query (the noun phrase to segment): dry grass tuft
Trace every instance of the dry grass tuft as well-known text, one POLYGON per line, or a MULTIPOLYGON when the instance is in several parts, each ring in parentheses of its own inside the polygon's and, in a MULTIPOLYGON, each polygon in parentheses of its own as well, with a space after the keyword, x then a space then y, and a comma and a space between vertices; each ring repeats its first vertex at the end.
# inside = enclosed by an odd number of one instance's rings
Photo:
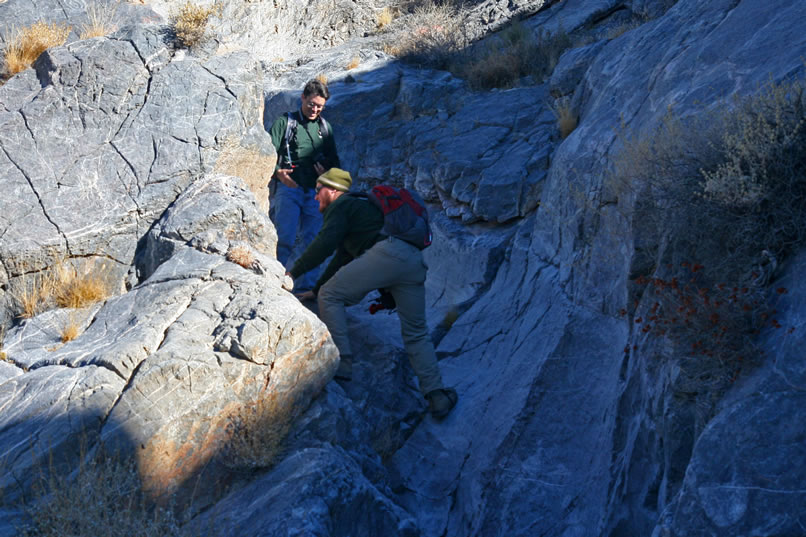
POLYGON ((214 4, 210 6, 197 6, 187 1, 173 17, 174 21, 174 30, 178 41, 181 46, 188 48, 193 47, 203 42, 206 34, 208 21, 211 16, 220 16, 222 8, 222 4, 214 4))
POLYGON ((118 1, 104 4, 94 3, 88 5, 87 10, 88 22, 82 26, 80 39, 86 39, 108 35, 117 29, 117 25, 115 21, 116 16, 116 12, 120 2, 118 1))
POLYGON ((346 65, 346 70, 351 70, 357 68, 360 64, 360 57, 356 56, 352 58, 352 60, 346 65))
POLYGON ((254 254, 249 247, 242 245, 232 247, 227 251, 226 258, 229 261, 251 270, 256 265, 256 259, 254 254))
POLYGON ((561 98, 554 102, 551 108, 556 118, 561 138, 564 139, 574 131, 578 124, 578 116, 576 112, 573 108, 568 98, 561 98))
POLYGON ((227 428, 229 439, 227 460, 234 468, 268 468, 274 465, 282 452, 282 446, 295 416, 295 401, 284 399, 276 393, 262 395, 256 403, 242 406, 234 415, 230 416, 227 428))
POLYGON ((78 320, 74 315, 70 315, 65 321, 60 332, 60 339, 62 343, 66 343, 75 339, 81 334, 81 326, 78 320))
POLYGON ((64 44, 71 30, 70 26, 64 24, 37 22, 31 26, 18 30, 12 30, 4 52, 6 71, 8 75, 14 75, 30 67, 42 52, 52 47, 64 44))
POLYGON ((53 286, 53 297, 56 305, 63 308, 81 308, 103 300, 109 296, 109 286, 106 276, 107 271, 104 263, 100 268, 91 267, 86 272, 79 272, 72 264, 62 263, 55 268, 55 280, 53 286))
POLYGON ((319 73, 315 78, 321 82, 322 84, 327 85, 328 83, 328 77, 323 73, 319 73))
POLYGON ((111 285, 109 271, 105 262, 98 265, 93 262, 80 271, 70 262, 64 261, 30 278, 23 278, 17 290, 12 293, 17 306, 17 317, 30 318, 53 307, 70 308, 82 308, 105 299, 111 294, 111 285))
POLYGON ((387 6, 380 12, 378 14, 376 18, 376 29, 380 30, 388 26, 394 19, 394 13, 392 9, 387 6))

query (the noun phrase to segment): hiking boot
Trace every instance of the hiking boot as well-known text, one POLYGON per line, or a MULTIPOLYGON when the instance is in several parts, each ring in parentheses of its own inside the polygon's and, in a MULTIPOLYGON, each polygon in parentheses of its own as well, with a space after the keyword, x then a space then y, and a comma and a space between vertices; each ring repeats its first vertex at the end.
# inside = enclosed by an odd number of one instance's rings
POLYGON ((439 420, 447 416, 457 403, 458 399, 458 395, 455 389, 451 388, 441 388, 432 391, 425 395, 429 403, 429 411, 434 418, 439 420))
POLYGON ((335 377, 336 380, 345 381, 350 381, 352 378, 352 355, 341 355, 338 368, 335 377))

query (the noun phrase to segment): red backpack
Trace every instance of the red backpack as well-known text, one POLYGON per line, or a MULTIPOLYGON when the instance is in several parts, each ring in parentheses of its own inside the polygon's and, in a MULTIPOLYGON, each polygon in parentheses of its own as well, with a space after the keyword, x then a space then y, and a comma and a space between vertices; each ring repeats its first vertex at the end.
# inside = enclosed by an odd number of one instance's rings
POLYGON ((384 215, 384 223, 383 232, 412 244, 421 250, 431 245, 432 241, 432 233, 429 223, 427 210, 421 197, 416 193, 403 188, 399 189, 388 185, 379 185, 372 188, 369 193, 363 194, 371 201, 380 208, 384 215))

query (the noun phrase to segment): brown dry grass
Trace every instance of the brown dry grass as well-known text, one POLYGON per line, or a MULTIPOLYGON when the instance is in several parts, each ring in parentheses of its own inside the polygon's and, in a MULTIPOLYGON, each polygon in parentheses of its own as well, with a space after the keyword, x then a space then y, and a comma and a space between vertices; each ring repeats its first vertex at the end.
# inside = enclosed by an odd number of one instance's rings
POLYGON ((268 468, 274 465, 281 454, 284 441, 291 427, 295 414, 295 401, 285 399, 276 393, 266 393, 260 397, 256 403, 244 405, 229 418, 227 428, 229 439, 227 459, 232 466, 238 468, 268 468))
POLYGON ((211 16, 220 16, 222 8, 222 4, 214 4, 210 6, 198 6, 188 1, 180 7, 173 17, 174 22, 173 26, 178 41, 181 46, 188 48, 195 46, 203 42, 206 35, 208 21, 211 16))
POLYGON ((28 27, 18 30, 12 30, 4 52, 5 67, 7 75, 14 75, 30 67, 42 52, 52 47, 64 44, 71 30, 70 25, 53 23, 51 24, 40 21, 28 27))
POLYGON ((241 178, 256 197, 262 210, 268 212, 268 184, 276 162, 276 157, 264 155, 256 149, 242 146, 236 137, 229 137, 222 142, 220 152, 214 168, 216 172, 241 178))
POLYGON ((394 19, 394 13, 392 9, 387 6, 380 12, 378 14, 376 18, 376 28, 380 30, 388 26, 394 19))
POLYGON ((23 278, 17 290, 12 294, 17 305, 17 317, 30 318, 53 307, 70 308, 82 308, 105 299, 111 294, 111 286, 108 269, 105 263, 98 264, 92 263, 80 270, 70 262, 64 261, 30 278, 23 278))
POLYGON ((397 29, 389 34, 382 48, 386 53, 419 65, 437 68, 446 68, 458 52, 466 46, 468 42, 463 22, 457 9, 450 3, 437 3, 429 0, 416 7, 411 15, 398 19, 395 25, 397 29))
POLYGON ((60 339, 62 343, 66 343, 75 339, 81 334, 81 326, 78 320, 74 315, 70 315, 65 321, 60 332, 60 339))
POLYGON ((360 64, 360 57, 356 56, 352 58, 352 60, 346 65, 346 70, 351 70, 357 68, 360 64))
POLYGON ((561 138, 564 139, 574 131, 578 124, 578 116, 571 104, 569 98, 561 98, 556 101, 552 107, 552 110, 557 120, 557 123, 561 138))
POLYGON ((116 12, 119 2, 111 2, 106 4, 94 3, 88 5, 87 10, 88 22, 83 25, 81 30, 80 39, 86 39, 108 35, 117 29, 117 25, 115 21, 116 12))
POLYGON ((34 507, 29 510, 30 520, 28 527, 21 529, 20 535, 27 537, 60 537, 70 535, 102 535, 112 537, 121 537, 135 535, 146 537, 177 536, 192 535, 183 528, 177 516, 169 510, 150 505, 142 489, 142 483, 135 463, 129 458, 99 456, 87 459, 82 454, 82 462, 74 472, 61 470, 52 463, 47 475, 42 475, 39 484, 35 489, 34 507))
POLYGON ((255 266, 256 260, 255 256, 249 247, 242 245, 232 247, 227 251, 226 258, 229 261, 237 264, 247 269, 251 269, 255 266))

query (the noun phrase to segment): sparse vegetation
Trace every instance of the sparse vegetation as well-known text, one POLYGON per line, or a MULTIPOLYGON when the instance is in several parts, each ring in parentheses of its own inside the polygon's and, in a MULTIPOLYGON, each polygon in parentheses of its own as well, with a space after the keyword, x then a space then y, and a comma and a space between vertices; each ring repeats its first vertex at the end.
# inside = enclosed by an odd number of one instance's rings
POLYGON ((360 64, 360 57, 356 56, 351 60, 346 67, 346 70, 351 70, 357 68, 360 64))
POLYGON ((481 89, 504 88, 515 86, 521 78, 529 76, 536 82, 541 82, 552 73, 563 52, 573 44, 571 39, 562 29, 553 34, 542 30, 535 35, 520 23, 515 23, 498 35, 489 39, 485 45, 477 45, 465 53, 458 55, 451 63, 449 67, 454 74, 467 79, 472 88, 481 89))
POLYGON ((291 427, 295 414, 295 405, 293 400, 285 399, 276 393, 264 393, 255 403, 243 405, 237 412, 230 417, 227 426, 229 441, 227 459, 234 468, 268 468, 274 465, 282 452, 282 445, 291 427))
POLYGON ((91 263, 81 270, 67 260, 55 265, 49 269, 31 277, 22 278, 18 287, 12 294, 17 305, 17 315, 22 318, 30 318, 53 307, 70 308, 82 308, 107 298, 111 291, 111 284, 106 264, 91 263))
POLYGON ((143 491, 135 463, 130 459, 97 456, 82 461, 75 472, 62 472, 52 468, 48 477, 43 476, 39 485, 35 490, 35 498, 29 511, 31 523, 20 532, 24 537, 61 537, 69 535, 101 535, 115 537, 138 535, 146 537, 179 536, 191 534, 182 529, 179 520, 170 510, 150 505, 143 491))
POLYGON ((670 112, 659 128, 649 134, 626 136, 623 150, 616 156, 610 186, 618 197, 636 198, 637 241, 646 247, 644 266, 634 266, 635 283, 649 302, 634 320, 646 334, 666 337, 681 360, 681 376, 688 392, 718 395, 739 372, 761 354, 753 345, 756 337, 765 328, 780 329, 768 300, 769 286, 777 268, 795 248, 804 245, 806 231, 802 224, 806 218, 806 118, 803 82, 798 81, 779 84, 768 83, 754 96, 739 98, 691 118, 679 118, 670 112))
POLYGON ((199 6, 187 1, 173 17, 174 21, 173 26, 177 39, 180 45, 187 48, 191 48, 203 42, 206 36, 208 22, 211 16, 220 16, 222 5, 217 3, 209 6, 199 6))
POLYGON ((569 98, 560 98, 555 101, 551 107, 552 110, 557 120, 558 129, 560 133, 561 138, 565 139, 570 133, 574 131, 578 124, 578 115, 572 106, 569 98))
POLYGON ((268 192, 267 188, 275 163, 274 158, 263 154, 255 148, 244 147, 237 137, 229 137, 222 142, 220 152, 215 164, 215 171, 224 174, 239 177, 243 180, 256 197, 261 205, 265 205, 264 210, 268 209, 268 192))
POLYGON ((16 74, 30 67, 42 52, 52 47, 64 44, 72 28, 65 24, 40 22, 26 28, 11 31, 4 51, 5 69, 8 76, 16 74))
POLYGON ((81 326, 76 316, 74 315, 69 315, 63 324, 60 334, 60 339, 62 343, 66 343, 75 339, 81 334, 81 326))
POLYGON ((408 16, 400 18, 401 27, 390 33, 390 37, 384 46, 384 51, 411 63, 434 68, 446 68, 458 52, 468 44, 463 25, 455 7, 447 3, 436 3, 428 1, 415 8, 414 12, 408 16))
POLYGON ((87 9, 88 22, 83 25, 79 39, 86 39, 108 35, 117 29, 115 21, 116 13, 119 3, 119 0, 117 2, 99 3, 88 4, 87 9))
POLYGON ((227 252, 226 257, 227 260, 237 264, 247 269, 251 269, 255 266, 256 260, 254 253, 252 252, 250 248, 244 245, 239 245, 230 248, 227 252))
POLYGON ((387 6, 382 9, 377 15, 376 20, 376 28, 380 30, 385 28, 391 24, 394 19, 394 13, 392 9, 387 6))

